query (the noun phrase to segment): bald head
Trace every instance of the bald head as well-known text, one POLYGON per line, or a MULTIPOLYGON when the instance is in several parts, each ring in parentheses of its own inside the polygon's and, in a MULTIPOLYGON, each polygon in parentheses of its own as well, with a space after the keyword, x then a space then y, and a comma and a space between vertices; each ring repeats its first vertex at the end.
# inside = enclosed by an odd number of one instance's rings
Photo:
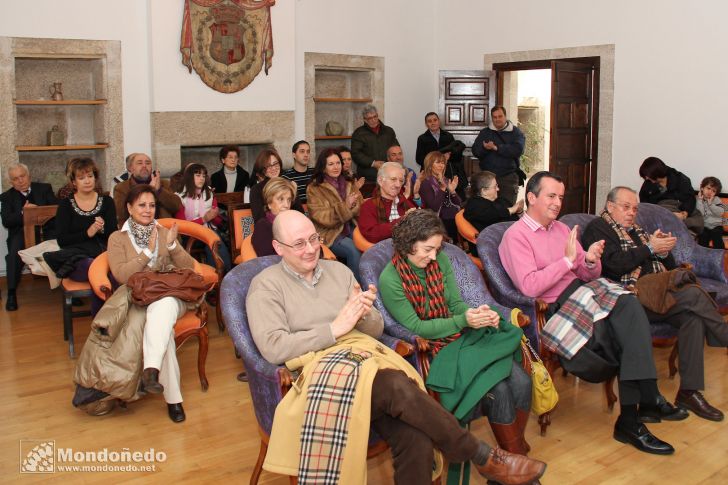
POLYGON ((288 210, 277 214, 273 224, 273 249, 280 255, 290 268, 307 279, 311 278, 318 263, 320 246, 316 230, 312 222, 303 214, 294 210, 288 210), (292 247, 303 243, 303 247, 299 249, 292 247))

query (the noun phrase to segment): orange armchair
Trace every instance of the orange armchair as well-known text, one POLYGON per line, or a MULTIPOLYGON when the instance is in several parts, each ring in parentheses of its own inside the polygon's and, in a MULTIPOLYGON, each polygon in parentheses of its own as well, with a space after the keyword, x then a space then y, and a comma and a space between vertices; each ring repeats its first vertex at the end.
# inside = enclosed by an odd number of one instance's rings
MULTIPOLYGON (((464 210, 460 210, 455 217, 456 226, 459 234, 462 239, 475 246, 478 235, 478 232, 474 226, 464 218, 464 210)), ((469 257, 482 273, 483 271, 483 265, 479 257, 474 256, 468 252, 469 257)))
MULTIPOLYGON (((202 390, 206 392, 209 386, 205 371, 205 367, 208 350, 208 334, 207 323, 208 317, 207 304, 203 301, 197 309, 187 311, 177 322, 174 328, 176 348, 180 348, 190 337, 195 336, 199 339, 198 358, 198 372, 202 390)), ((89 282, 94 293, 105 302, 112 294, 112 285, 108 276, 110 270, 107 251, 95 258, 89 269, 89 282)), ((195 261, 194 271, 203 276, 203 265, 195 261)))
POLYGON ((362 253, 366 251, 375 244, 367 239, 362 235, 360 230, 358 226, 353 229, 352 238, 356 248, 362 253))

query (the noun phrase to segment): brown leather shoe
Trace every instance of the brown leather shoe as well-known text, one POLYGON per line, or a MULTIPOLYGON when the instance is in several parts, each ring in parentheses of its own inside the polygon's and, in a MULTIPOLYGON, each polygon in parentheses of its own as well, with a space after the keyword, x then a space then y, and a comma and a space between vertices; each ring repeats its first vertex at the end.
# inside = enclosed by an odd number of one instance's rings
POLYGON ((496 447, 491 449, 487 461, 485 465, 480 465, 474 464, 479 473, 487 479, 496 481, 505 485, 517 485, 529 483, 540 478, 544 473, 546 468, 546 464, 540 461, 531 459, 522 455, 513 454, 496 447))
POLYGON ((698 416, 711 421, 722 421, 724 418, 724 414, 718 409, 709 404, 700 391, 689 391, 679 390, 676 396, 675 405, 681 408, 690 410, 691 411, 698 416))
POLYGON ((145 391, 152 394, 159 394, 163 393, 164 387, 159 383, 158 378, 159 374, 159 370, 154 368, 147 368, 143 370, 141 379, 145 391))

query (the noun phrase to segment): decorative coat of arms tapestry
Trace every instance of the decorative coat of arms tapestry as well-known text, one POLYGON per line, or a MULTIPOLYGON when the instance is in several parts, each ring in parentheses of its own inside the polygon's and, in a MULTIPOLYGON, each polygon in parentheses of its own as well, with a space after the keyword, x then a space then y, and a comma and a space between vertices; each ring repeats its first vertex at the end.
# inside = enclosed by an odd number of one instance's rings
POLYGON ((182 63, 188 67, 191 74, 193 68, 207 85, 219 92, 228 93, 238 92, 248 86, 264 66, 266 76, 272 64, 273 44, 270 8, 275 4, 275 0, 185 0, 181 40, 182 63))

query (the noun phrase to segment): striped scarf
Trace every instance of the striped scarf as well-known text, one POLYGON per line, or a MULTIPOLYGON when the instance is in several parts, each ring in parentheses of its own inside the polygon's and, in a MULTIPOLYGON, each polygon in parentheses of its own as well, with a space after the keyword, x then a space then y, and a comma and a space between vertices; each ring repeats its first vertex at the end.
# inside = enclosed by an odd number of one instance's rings
POLYGON ((307 396, 307 406, 301 431, 301 454, 298 473, 298 484, 338 484, 340 476, 344 450, 347 443, 350 415, 355 398, 355 392, 361 364, 372 355, 368 352, 356 352, 349 349, 343 349, 324 356, 313 370, 307 396))
MULTIPOLYGON (((620 242, 620 249, 624 252, 638 247, 626 229, 615 221, 605 209, 601 214, 602 219, 604 219, 618 235, 620 242)), ((626 273, 621 276, 620 282, 623 287, 630 289, 634 288, 642 272, 642 266, 640 265, 629 273, 626 273)), ((650 262, 652 266, 652 273, 657 273, 666 271, 665 266, 658 259, 655 255, 651 255, 650 262)), ((635 224, 631 227, 645 246, 649 241, 649 235, 639 226, 635 224)))
MULTIPOLYGON (((430 320, 436 318, 448 318, 450 314, 444 294, 445 294, 443 275, 436 260, 431 261, 425 269, 426 279, 425 277, 426 289, 422 286, 420 279, 414 272, 408 263, 399 253, 395 252, 392 262, 400 277, 406 298, 412 305, 418 317, 422 320, 430 320), (426 311, 426 301, 429 297, 429 311, 426 311)), ((459 337, 460 332, 442 339, 438 339, 433 342, 433 355, 437 353, 441 348, 459 337)))

